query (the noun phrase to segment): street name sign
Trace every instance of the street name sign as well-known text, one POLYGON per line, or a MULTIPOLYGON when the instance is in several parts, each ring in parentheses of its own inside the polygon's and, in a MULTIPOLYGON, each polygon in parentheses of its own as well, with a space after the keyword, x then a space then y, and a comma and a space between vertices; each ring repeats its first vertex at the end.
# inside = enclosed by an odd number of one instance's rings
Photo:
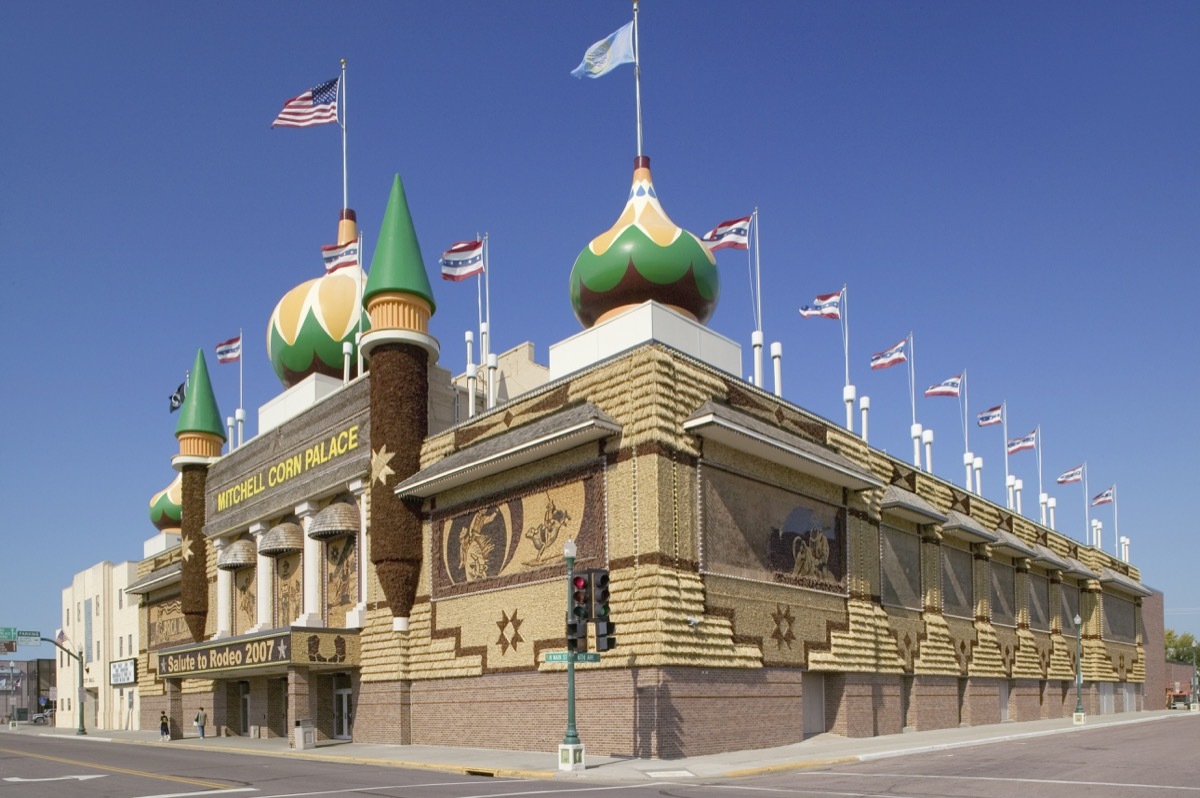
POLYGON ((0 627, 0 641, 15 641, 17 638, 17 629, 14 627, 0 627))
MULTIPOLYGON (((596 663, 600 661, 600 657, 598 653, 584 652, 575 653, 575 662, 583 662, 596 663)), ((548 652, 545 658, 545 662, 569 662, 569 652, 548 652)))

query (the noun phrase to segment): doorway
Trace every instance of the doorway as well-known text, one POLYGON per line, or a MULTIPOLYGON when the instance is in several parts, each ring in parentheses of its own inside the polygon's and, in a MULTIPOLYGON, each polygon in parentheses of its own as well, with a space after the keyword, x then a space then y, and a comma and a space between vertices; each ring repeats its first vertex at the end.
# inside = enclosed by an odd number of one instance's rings
POLYGON ((348 740, 352 739, 353 707, 353 690, 349 676, 345 674, 337 674, 333 676, 334 696, 334 724, 333 735, 334 739, 348 740))
POLYGON ((249 734, 250 702, 250 686, 248 681, 239 681, 240 717, 238 735, 245 736, 249 734))
POLYGON ((802 673, 801 693, 802 697, 803 737, 806 738, 826 732, 825 717, 824 674, 819 672, 806 671, 802 673))

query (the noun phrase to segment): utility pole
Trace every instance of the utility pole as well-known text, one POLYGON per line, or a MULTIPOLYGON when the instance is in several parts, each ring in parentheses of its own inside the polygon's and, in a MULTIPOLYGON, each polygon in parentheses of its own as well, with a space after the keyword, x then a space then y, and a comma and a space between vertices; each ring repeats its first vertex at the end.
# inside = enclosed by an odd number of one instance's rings
POLYGON ((69 657, 76 660, 77 668, 77 688, 76 703, 78 711, 78 723, 76 733, 77 737, 87 735, 84 718, 84 702, 82 698, 84 694, 83 679, 84 666, 82 648, 76 654, 54 640, 42 637, 41 641, 52 644, 63 652, 69 657))

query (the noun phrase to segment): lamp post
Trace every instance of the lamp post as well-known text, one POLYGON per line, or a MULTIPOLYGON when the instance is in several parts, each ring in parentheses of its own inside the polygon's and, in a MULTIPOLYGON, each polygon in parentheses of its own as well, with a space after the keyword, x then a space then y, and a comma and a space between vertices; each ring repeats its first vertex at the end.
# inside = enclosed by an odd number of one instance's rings
POLYGON ((14 664, 11 658, 8 662, 8 676, 5 685, 5 712, 4 716, 6 721, 11 720, 10 715, 14 714, 11 707, 12 701, 14 670, 14 664))
POLYGON ((1082 672, 1081 667, 1082 645, 1081 627, 1082 621, 1080 616, 1077 612, 1073 620, 1076 630, 1076 647, 1077 651, 1076 662, 1076 673, 1075 677, 1077 702, 1074 717, 1074 723, 1079 724, 1083 723, 1085 717, 1082 702, 1081 688, 1082 684, 1082 672))
POLYGON ((1192 687, 1191 708, 1196 708, 1198 702, 1200 702, 1200 696, 1197 695, 1197 691, 1200 686, 1200 678, 1198 678, 1197 663, 1197 653, 1195 648, 1193 648, 1193 668, 1192 687))
MULTIPOLYGON (((75 653, 60 643, 57 639, 53 640, 42 636, 41 641, 49 643, 60 649, 68 657, 76 659, 78 672, 77 681, 77 692, 76 701, 78 708, 78 724, 76 732, 77 736, 88 735, 84 723, 84 702, 83 669, 84 663, 82 646, 75 653)), ((66 637, 60 634, 60 640, 66 637)))

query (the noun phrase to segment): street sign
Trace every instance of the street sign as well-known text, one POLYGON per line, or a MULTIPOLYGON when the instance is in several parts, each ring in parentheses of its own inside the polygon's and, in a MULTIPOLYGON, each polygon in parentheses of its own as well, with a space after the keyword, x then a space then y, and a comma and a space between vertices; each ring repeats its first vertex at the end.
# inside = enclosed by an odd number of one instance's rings
POLYGON ((38 646, 41 642, 41 634, 37 631, 18 631, 16 639, 18 646, 38 646))
POLYGON ((10 641, 0 640, 0 653, 16 653, 16 641, 10 641))
MULTIPOLYGON (((577 652, 574 658, 576 662, 584 662, 595 663, 600 661, 600 654, 585 652, 577 652)), ((545 657, 545 662, 568 662, 568 652, 563 652, 548 652, 545 657)))
POLYGON ((0 641, 15 641, 17 638, 17 629, 14 627, 0 627, 0 641))

